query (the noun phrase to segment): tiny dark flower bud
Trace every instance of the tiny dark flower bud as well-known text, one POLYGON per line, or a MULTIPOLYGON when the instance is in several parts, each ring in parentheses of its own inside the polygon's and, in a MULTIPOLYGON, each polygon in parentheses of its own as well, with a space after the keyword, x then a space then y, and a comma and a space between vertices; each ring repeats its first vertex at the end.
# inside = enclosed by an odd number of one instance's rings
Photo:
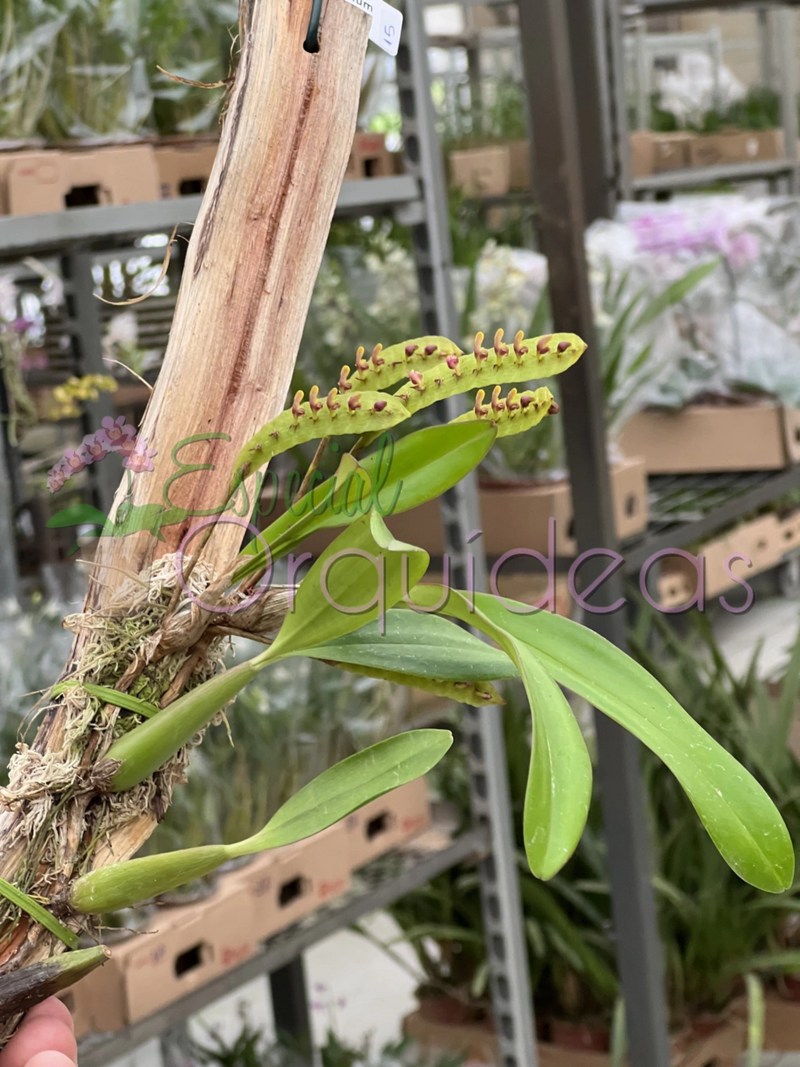
POLYGON ((374 403, 373 408, 374 411, 379 413, 383 411, 387 406, 388 401, 384 400, 379 400, 374 403))
POLYGON ((549 347, 551 339, 551 335, 541 338, 537 344, 537 352, 541 355, 545 355, 549 353, 549 347))
POLYGON ((560 341, 557 347, 557 353, 561 354, 569 350, 572 344, 568 341, 560 341))

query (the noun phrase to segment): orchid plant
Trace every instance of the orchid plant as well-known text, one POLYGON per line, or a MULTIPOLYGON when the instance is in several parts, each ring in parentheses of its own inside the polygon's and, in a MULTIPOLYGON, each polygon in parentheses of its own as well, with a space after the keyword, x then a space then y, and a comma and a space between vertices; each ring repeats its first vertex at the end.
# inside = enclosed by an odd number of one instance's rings
MULTIPOLYGON (((574 691, 630 731, 661 758, 682 785, 719 852, 740 877, 766 892, 780 893, 793 883, 794 850, 782 818, 762 787, 646 670, 600 636, 572 621, 507 599, 427 583, 428 553, 393 538, 384 519, 438 497, 480 464, 497 438, 521 433, 559 411, 547 386, 519 393, 515 385, 565 372, 582 356, 586 344, 573 334, 557 333, 505 343, 499 329, 489 350, 480 332, 466 355, 447 337, 426 337, 356 355, 355 368, 343 367, 336 387, 296 394, 290 407, 256 433, 236 459, 226 501, 188 532, 184 545, 211 535, 214 525, 250 513, 253 479, 274 456, 304 441, 320 440, 317 457, 331 437, 358 436, 333 476, 325 480, 313 464, 291 507, 248 543, 228 574, 202 576, 183 550, 153 566, 175 566, 174 593, 146 593, 147 618, 157 617, 158 632, 150 633, 128 603, 119 614, 113 656, 101 642, 50 692, 50 701, 73 702, 75 731, 96 731, 92 773, 63 781, 60 797, 91 794, 74 871, 56 893, 37 893, 35 855, 19 885, 1 882, 7 930, 26 915, 74 950, 80 933, 92 929, 90 916, 125 908, 208 874, 230 860, 296 842, 323 830, 377 796, 425 773, 438 762, 453 742, 448 730, 411 730, 366 748, 323 772, 286 801, 261 830, 241 840, 115 862, 95 855, 123 812, 157 793, 167 803, 195 738, 255 676, 284 660, 307 656, 351 672, 414 687, 476 706, 502 703, 492 681, 520 676, 530 704, 533 738, 524 809, 524 846, 530 870, 540 879, 552 878, 575 851, 588 814, 593 768, 581 731, 561 687, 574 691), (146 668, 175 647, 192 648, 204 637, 206 651, 230 633, 244 633, 266 645, 261 653, 219 674, 215 660, 191 660, 154 695, 136 687, 146 668), (341 528, 296 588, 270 586, 271 566, 295 552, 312 533, 341 528), (387 431, 440 400, 474 392, 474 407, 451 422, 405 434, 392 448, 387 431), (188 613, 172 613, 182 588, 188 613)), ((30 979, 0 977, 0 1006, 8 1016, 103 961, 103 946, 32 965, 30 979)), ((31 754, 23 749, 12 761, 8 797, 33 788, 31 754)), ((117 537, 132 528, 130 513, 119 527, 110 519, 102 533, 117 537)), ((185 520, 166 504, 155 525, 185 520)), ((111 625, 113 604, 95 626, 111 625)))

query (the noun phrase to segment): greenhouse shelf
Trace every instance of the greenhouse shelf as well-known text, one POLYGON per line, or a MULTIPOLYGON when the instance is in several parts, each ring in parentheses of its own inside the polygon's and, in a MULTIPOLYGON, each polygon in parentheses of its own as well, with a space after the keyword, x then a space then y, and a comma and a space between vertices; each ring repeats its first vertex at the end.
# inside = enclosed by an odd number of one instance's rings
POLYGON ((645 537, 622 546, 628 573, 638 570, 655 552, 670 548, 680 548, 709 537, 747 515, 800 487, 800 464, 778 472, 730 472, 651 476, 647 482, 651 520, 645 537), (707 506, 682 510, 681 497, 697 500, 705 497, 707 506))
POLYGON ((305 920, 267 940, 258 953, 246 962, 156 1013, 112 1035, 90 1035, 79 1043, 79 1059, 81 1067, 101 1067, 129 1053, 147 1041, 184 1024, 189 1017, 259 976, 269 974, 285 966, 314 944, 340 930, 345 929, 376 910, 387 907, 404 895, 459 863, 477 862, 487 856, 490 850, 487 831, 472 829, 450 840, 443 848, 428 852, 415 846, 414 841, 367 865, 353 876, 356 886, 336 901, 319 909, 305 920))
POLYGON ((689 189, 725 181, 738 182, 777 177, 794 173, 800 166, 800 162, 787 159, 778 159, 681 169, 634 179, 630 185, 634 195, 645 193, 689 189))
MULTIPOLYGON (((664 14, 712 9, 722 11, 754 6, 753 0, 698 0, 639 0, 639 2, 626 5, 623 10, 623 14, 664 14)), ((800 6, 800 0, 782 0, 785 6, 800 6)))
MULTIPOLYGON (((0 258, 8 260, 23 255, 59 250, 69 246, 114 241, 146 232, 172 228, 176 225, 194 223, 203 197, 198 195, 179 198, 118 206, 109 205, 79 208, 48 214, 4 217, 0 218, 0 258)), ((412 203, 420 197, 419 182, 409 174, 343 182, 336 210, 337 215, 368 214, 412 203)))

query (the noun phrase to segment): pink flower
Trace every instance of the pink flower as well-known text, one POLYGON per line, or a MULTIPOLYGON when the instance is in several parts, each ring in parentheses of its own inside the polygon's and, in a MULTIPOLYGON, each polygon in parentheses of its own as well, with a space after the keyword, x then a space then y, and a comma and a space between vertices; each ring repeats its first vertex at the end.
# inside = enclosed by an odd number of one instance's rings
POLYGON ((94 437, 106 448, 111 451, 121 451, 124 444, 129 441, 133 441, 136 436, 136 428, 130 424, 126 424, 124 416, 119 416, 116 420, 109 416, 105 416, 102 421, 102 428, 94 437))
POLYGON ((81 445, 80 450, 66 449, 62 461, 65 470, 68 477, 81 471, 92 462, 92 461, 81 445))
POLYGON ((42 369, 46 368, 48 364, 48 359, 45 353, 35 349, 27 349, 20 360, 20 366, 23 371, 27 370, 42 369))
POLYGON ((48 473, 48 487, 52 495, 62 488, 67 479, 67 475, 60 464, 56 464, 48 473))
POLYGON ((124 460, 123 466, 131 470, 135 473, 140 473, 154 470, 153 458, 158 454, 155 449, 148 448, 146 442, 143 438, 139 438, 136 442, 134 447, 124 460))
POLYGON ((81 450, 89 456, 91 462, 98 462, 103 459, 108 455, 110 450, 107 443, 107 436, 104 431, 99 431, 98 434, 87 435, 83 440, 81 450))

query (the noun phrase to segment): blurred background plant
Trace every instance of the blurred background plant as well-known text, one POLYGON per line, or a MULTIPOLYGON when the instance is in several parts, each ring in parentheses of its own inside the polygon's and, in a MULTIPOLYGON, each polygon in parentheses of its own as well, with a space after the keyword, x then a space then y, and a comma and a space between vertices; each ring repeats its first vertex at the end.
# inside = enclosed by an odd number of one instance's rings
MULTIPOLYGON (((191 1050, 198 1063, 212 1067, 304 1067, 308 1062, 308 1048, 284 1037, 271 1044, 266 1043, 263 1033, 246 1023, 235 1040, 230 1043, 211 1030, 206 1042, 194 1041, 191 1050)), ((370 1041, 365 1041, 360 1047, 352 1047, 340 1040, 334 1032, 329 1030, 325 1042, 317 1051, 320 1067, 463 1067, 465 1056, 448 1054, 426 1054, 414 1049, 409 1041, 393 1042, 376 1051, 372 1051, 370 1041)))

